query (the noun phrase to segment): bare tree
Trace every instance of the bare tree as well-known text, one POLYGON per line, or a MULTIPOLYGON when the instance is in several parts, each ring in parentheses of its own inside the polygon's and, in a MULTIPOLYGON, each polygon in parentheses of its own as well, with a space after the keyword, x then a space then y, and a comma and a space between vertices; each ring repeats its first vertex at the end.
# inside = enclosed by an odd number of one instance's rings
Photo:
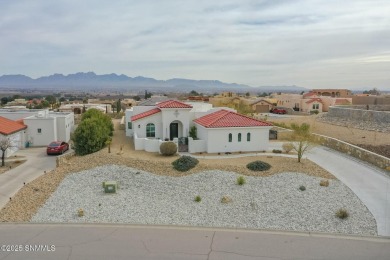
POLYGON ((5 166, 5 156, 6 150, 10 148, 17 147, 14 143, 9 137, 1 136, 0 137, 0 149, 2 152, 2 157, 1 155, 2 161, 1 167, 5 166))

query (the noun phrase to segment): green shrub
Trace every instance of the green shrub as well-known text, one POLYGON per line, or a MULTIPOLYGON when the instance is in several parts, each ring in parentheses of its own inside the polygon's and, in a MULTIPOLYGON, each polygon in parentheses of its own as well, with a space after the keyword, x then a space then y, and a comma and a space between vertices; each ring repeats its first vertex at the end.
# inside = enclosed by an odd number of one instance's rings
POLYGON ((319 111, 317 110, 312 110, 311 109, 310 114, 319 114, 319 111))
POLYGON ((239 176, 238 178, 237 176, 237 184, 240 185, 244 185, 246 182, 245 178, 243 176, 239 176))
POLYGON ((160 145, 160 153, 165 156, 171 156, 175 154, 176 154, 177 150, 177 145, 173 142, 165 142, 160 145))
POLYGON ((282 153, 282 150, 274 149, 271 151, 274 153, 282 153))
POLYGON ((201 202, 201 197, 199 195, 195 197, 194 201, 197 202, 201 202))
POLYGON ((306 190, 305 186, 302 185, 298 188, 302 191, 305 191, 306 190))
POLYGON ((344 209, 339 209, 336 213, 336 217, 341 218, 339 219, 344 219, 348 217, 349 215, 348 211, 344 209))
POLYGON ((181 156, 181 157, 171 163, 176 170, 184 172, 189 170, 193 168, 197 165, 199 161, 197 159, 190 156, 181 156))
POLYGON ((250 170, 255 171, 265 171, 270 169, 271 167, 271 165, 265 162, 261 161, 257 160, 259 161, 253 161, 255 162, 248 163, 246 167, 250 170))
POLYGON ((293 144, 289 143, 284 143, 282 146, 283 150, 287 153, 288 153, 294 149, 294 148, 293 144))

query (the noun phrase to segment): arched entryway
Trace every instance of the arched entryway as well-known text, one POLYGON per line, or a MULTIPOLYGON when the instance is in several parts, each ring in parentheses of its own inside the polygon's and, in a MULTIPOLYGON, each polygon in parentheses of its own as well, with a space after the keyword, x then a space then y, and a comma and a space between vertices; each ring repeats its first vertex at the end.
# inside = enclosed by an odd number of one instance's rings
POLYGON ((174 138, 178 138, 183 136, 183 125, 180 121, 176 120, 170 123, 169 132, 169 136, 170 140, 173 140, 174 138))

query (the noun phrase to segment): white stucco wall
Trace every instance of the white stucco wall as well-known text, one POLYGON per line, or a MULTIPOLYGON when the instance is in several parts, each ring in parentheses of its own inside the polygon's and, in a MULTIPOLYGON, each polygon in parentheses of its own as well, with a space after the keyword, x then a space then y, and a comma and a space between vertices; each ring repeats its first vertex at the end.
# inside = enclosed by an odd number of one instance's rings
POLYGON ((193 140, 193 138, 189 137, 188 140, 188 152, 191 153, 206 152, 207 150, 207 145, 205 140, 193 140))
POLYGON ((73 130, 74 126, 74 114, 73 112, 71 113, 50 113, 49 115, 50 117, 54 117, 56 119, 57 139, 57 140, 62 141, 69 142, 70 140, 70 135, 73 130))
POLYGON ((24 122, 27 127, 27 131, 28 141, 30 142, 30 146, 46 146, 52 141, 58 140, 57 135, 57 130, 56 119, 52 117, 44 118, 38 118, 34 116, 30 117, 24 119, 24 122), (41 129, 41 133, 38 133, 38 129, 41 129))
POLYGON ((207 153, 230 152, 236 152, 240 151, 244 152, 255 151, 260 151, 267 150, 269 145, 269 129, 272 127, 255 127, 239 128, 235 127, 229 128, 205 128, 201 126, 197 125, 198 131, 198 138, 206 141, 207 147, 207 153), (247 140, 247 133, 251 133, 251 137, 249 143, 247 140), (233 134, 232 135, 232 142, 229 142, 229 133, 233 134), (238 142, 238 134, 241 133, 241 142, 238 142))
POLYGON ((131 117, 132 117, 134 112, 133 109, 133 108, 129 109, 126 109, 125 112, 125 128, 126 136, 130 136, 129 137, 133 136, 134 133, 133 128, 134 127, 133 124, 131 129, 127 126, 130 124, 128 124, 129 122, 132 123, 131 121, 131 117))
POLYGON ((149 123, 153 123, 155 126, 155 136, 156 140, 158 138, 162 139, 162 122, 161 113, 158 113, 147 117, 134 121, 132 125, 134 133, 134 135, 136 134, 138 139, 139 138, 146 138, 146 125, 149 123))
POLYGON ((161 109, 162 111, 162 124, 163 138, 161 139, 165 140, 165 138, 170 138, 170 124, 173 122, 180 122, 179 125, 179 130, 178 137, 187 137, 188 135, 190 124, 190 109, 161 109))

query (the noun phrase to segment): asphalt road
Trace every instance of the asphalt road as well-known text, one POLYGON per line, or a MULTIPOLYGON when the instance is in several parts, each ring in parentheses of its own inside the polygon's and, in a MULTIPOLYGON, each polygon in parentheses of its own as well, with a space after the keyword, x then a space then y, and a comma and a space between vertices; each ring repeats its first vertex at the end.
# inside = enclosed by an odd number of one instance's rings
POLYGON ((24 156, 27 161, 19 166, 4 173, 0 175, 0 209, 4 207, 9 200, 9 198, 15 195, 23 185, 24 182, 27 183, 31 181, 44 174, 44 171, 53 170, 56 166, 56 156, 46 156, 46 147, 41 147, 39 148, 31 148, 20 150, 14 154, 20 156, 24 156))
POLYGON ((347 260, 390 259, 390 238, 355 237, 308 233, 240 230, 228 229, 151 226, 115 225, 33 224, 0 224, 0 260, 37 259, 66 259, 70 260, 83 259, 134 259, 138 260, 149 259, 204 259, 214 260, 221 259, 225 260, 268 259, 340 259, 347 260))

